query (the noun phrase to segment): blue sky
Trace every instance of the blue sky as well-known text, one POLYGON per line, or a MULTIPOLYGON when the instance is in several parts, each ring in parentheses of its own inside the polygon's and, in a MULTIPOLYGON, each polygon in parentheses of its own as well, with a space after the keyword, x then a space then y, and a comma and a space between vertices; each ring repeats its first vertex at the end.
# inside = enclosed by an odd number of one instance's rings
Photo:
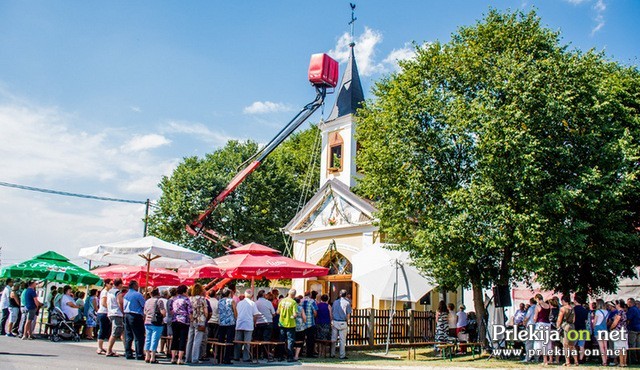
MULTIPOLYGON (((315 96, 305 77, 309 56, 324 51, 345 62, 349 15, 349 1, 302 2, 298 1, 186 1, 82 1, 4 1, 0 2, 0 181, 68 191, 141 200, 160 196, 156 186, 162 175, 169 175, 183 157, 208 153, 233 138, 266 142, 300 108, 315 96)), ((365 91, 377 80, 396 69, 395 60, 411 56, 410 42, 447 41, 459 26, 475 24, 491 6, 501 9, 535 9, 549 28, 561 31, 563 42, 574 48, 604 50, 610 58, 628 65, 638 65, 640 3, 632 0, 485 1, 415 1, 370 1, 357 3, 356 52, 365 91)), ((0 242, 3 264, 13 263, 52 248, 74 259, 80 247, 140 236, 144 206, 92 201, 0 188, 0 242)), ((321 114, 316 114, 311 121, 318 122, 321 114)))

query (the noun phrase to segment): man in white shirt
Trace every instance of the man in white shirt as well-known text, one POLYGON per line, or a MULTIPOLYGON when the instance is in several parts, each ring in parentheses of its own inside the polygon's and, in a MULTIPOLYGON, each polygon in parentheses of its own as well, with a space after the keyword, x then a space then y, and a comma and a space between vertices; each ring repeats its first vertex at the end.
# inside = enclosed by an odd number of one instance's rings
POLYGON ((216 293, 214 290, 210 290, 208 296, 208 300, 211 307, 211 315, 208 321, 208 335, 209 339, 215 340, 218 338, 219 316, 218 304, 219 302, 216 297, 216 293))
POLYGON ((111 335, 109 339, 106 357, 117 357, 118 355, 112 350, 116 340, 121 338, 124 332, 123 311, 123 295, 121 292, 123 282, 121 278, 117 278, 113 281, 113 285, 107 295, 107 310, 108 317, 111 323, 111 335))
MULTIPOLYGON (((271 301, 266 299, 264 290, 260 290, 257 295, 258 299, 256 302, 256 307, 261 314, 256 321, 255 329, 253 337, 259 341, 271 341, 273 329, 273 317, 275 313, 275 310, 271 301)), ((270 359, 270 354, 265 347, 263 348, 265 357, 270 359)))
POLYGON ((65 286, 63 291, 64 295, 61 300, 61 308, 63 312, 66 316, 68 320, 74 320, 78 313, 79 306, 77 305, 73 295, 73 290, 69 285, 65 286))
POLYGON ((2 296, 0 299, 0 307, 2 311, 2 317, 0 321, 1 328, 0 329, 0 335, 7 335, 5 327, 10 314, 10 297, 12 289, 13 283, 13 279, 7 279, 6 284, 2 292, 2 296))
MULTIPOLYGON (((254 293, 250 290, 246 290, 244 296, 246 298, 238 302, 237 307, 237 313, 235 341, 250 342, 251 343, 255 320, 261 315, 252 299, 254 293)), ((236 361, 239 360, 241 348, 244 347, 243 356, 243 361, 248 362, 250 359, 250 352, 249 345, 235 345, 235 353, 234 357, 236 361)))

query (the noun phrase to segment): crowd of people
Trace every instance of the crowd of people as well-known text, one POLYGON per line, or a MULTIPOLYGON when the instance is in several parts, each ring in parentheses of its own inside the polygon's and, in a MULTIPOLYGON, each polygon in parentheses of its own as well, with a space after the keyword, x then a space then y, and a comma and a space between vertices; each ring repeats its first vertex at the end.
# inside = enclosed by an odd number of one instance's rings
POLYGON ((630 348, 638 348, 640 344, 639 336, 640 330, 640 301, 630 298, 625 301, 623 299, 606 302, 600 298, 588 304, 584 296, 576 294, 572 303, 569 295, 563 295, 560 300, 556 295, 546 300, 538 293, 528 304, 521 303, 513 318, 513 325, 525 330, 529 325, 536 330, 561 332, 562 341, 528 340, 524 342, 525 355, 524 362, 538 360, 530 354, 541 353, 543 364, 559 363, 561 352, 565 358, 565 365, 579 365, 587 360, 586 353, 598 353, 603 366, 616 365, 626 368, 629 363, 636 364, 640 363, 638 353, 634 351, 626 351, 630 348), (575 338, 566 334, 574 330, 580 333, 589 333, 589 336, 581 335, 575 338))
MULTIPOLYGON (((16 337, 26 340, 34 339, 33 335, 37 322, 37 318, 46 307, 49 311, 47 324, 52 317, 51 311, 58 310, 63 313, 65 317, 74 322, 74 326, 78 330, 83 329, 85 338, 93 340, 93 331, 97 324, 94 309, 98 305, 95 296, 98 290, 92 289, 87 297, 83 291, 75 291, 70 285, 60 286, 51 286, 47 302, 41 302, 36 291, 38 284, 36 280, 31 280, 17 284, 11 279, 7 279, 0 302, 2 309, 2 315, 0 333, 9 337, 16 337)), ((45 325, 44 334, 48 334, 49 326, 45 325)))
POLYGON ((0 306, 2 310, 1 326, 0 335, 5 335, 11 337, 18 337, 25 340, 34 339, 33 335, 35 328, 38 311, 42 305, 37 296, 36 289, 36 281, 31 280, 20 284, 14 284, 13 279, 7 279, 0 301, 0 306))
POLYGON ((471 312, 467 314, 465 305, 460 305, 457 310, 453 303, 446 304, 441 300, 436 311, 435 320, 436 324, 435 337, 435 342, 442 343, 448 343, 453 337, 460 342, 459 353, 462 354, 466 352, 466 348, 463 342, 468 342, 476 339, 477 329, 477 325, 475 317, 475 313, 471 312))
MULTIPOLYGON (((226 343, 234 349, 225 352, 221 362, 229 365, 233 361, 252 361, 249 342, 274 342, 283 344, 270 347, 262 347, 260 356, 269 360, 297 361, 302 353, 308 357, 317 357, 316 340, 339 342, 339 357, 346 358, 347 323, 353 309, 345 291, 341 291, 335 301, 329 304, 329 297, 313 291, 298 296, 293 288, 284 296, 276 289, 269 291, 259 290, 255 296, 252 289, 238 295, 233 283, 218 291, 196 284, 190 287, 184 285, 161 291, 155 288, 141 289, 137 281, 131 281, 125 286, 121 279, 104 279, 104 289, 74 292, 71 286, 51 287, 46 303, 40 302, 36 293, 37 282, 29 281, 24 284, 16 284, 9 278, 2 294, 2 335, 19 337, 25 340, 32 339, 38 311, 44 309, 60 311, 87 340, 97 339, 96 353, 108 357, 123 357, 157 363, 156 354, 163 351, 174 364, 191 363, 196 364, 210 357, 213 343, 226 343), (117 341, 123 341, 125 353, 116 353, 114 346, 117 341)), ((336 346, 331 346, 331 356, 335 356, 336 346)))

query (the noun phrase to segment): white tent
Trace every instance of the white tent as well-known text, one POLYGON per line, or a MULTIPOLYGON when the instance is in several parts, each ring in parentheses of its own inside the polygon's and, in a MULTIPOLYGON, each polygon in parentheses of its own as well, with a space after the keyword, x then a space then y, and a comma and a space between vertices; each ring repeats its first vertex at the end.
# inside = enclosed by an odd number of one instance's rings
POLYGON ((370 247, 366 247, 352 257, 352 280, 368 290, 377 298, 383 300, 391 300, 415 302, 437 286, 426 278, 413 266, 408 252, 385 249, 384 244, 376 243, 370 247), (394 295, 394 285, 397 290, 394 295))
POLYGON ((94 261, 115 264, 134 266, 149 266, 168 268, 176 268, 188 266, 192 264, 207 263, 213 261, 210 257, 200 253, 162 240, 152 236, 118 242, 101 244, 91 247, 82 248, 79 253, 79 257, 94 261))
POLYGON ((414 302, 418 300, 425 294, 433 289, 435 285, 431 283, 412 265, 408 252, 385 249, 383 244, 377 243, 370 247, 366 247, 352 257, 352 280, 369 290, 379 299, 392 301, 387 333, 386 350, 387 355, 389 350, 391 328, 397 301, 405 301, 414 302))

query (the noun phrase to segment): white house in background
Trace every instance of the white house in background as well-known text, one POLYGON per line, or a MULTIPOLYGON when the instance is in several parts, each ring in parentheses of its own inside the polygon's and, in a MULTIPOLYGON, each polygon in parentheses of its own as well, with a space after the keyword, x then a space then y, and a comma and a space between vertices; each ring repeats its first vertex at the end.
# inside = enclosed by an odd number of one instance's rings
MULTIPOLYGON (((293 258, 329 268, 330 272, 328 276, 310 279, 293 279, 293 287, 300 291, 315 290, 329 295, 332 301, 341 289, 346 289, 351 296, 353 304, 356 308, 390 308, 391 301, 380 299, 372 295, 366 286, 357 284, 351 279, 353 254, 364 251, 378 243, 384 243, 384 238, 374 224, 376 207, 371 202, 356 195, 351 190, 360 175, 356 166, 355 159, 358 148, 355 138, 355 119, 354 115, 364 100, 364 95, 351 43, 351 54, 341 81, 334 106, 327 120, 319 125, 322 138, 320 189, 284 228, 285 232, 293 238, 293 258)), ((436 304, 440 298, 437 292, 430 292, 431 287, 425 285, 423 305, 417 302, 411 304, 411 308, 419 310, 432 309, 432 304, 436 304)), ((456 292, 446 293, 447 302, 460 303, 456 292)), ((400 302, 397 308, 401 308, 404 303, 400 302)))

